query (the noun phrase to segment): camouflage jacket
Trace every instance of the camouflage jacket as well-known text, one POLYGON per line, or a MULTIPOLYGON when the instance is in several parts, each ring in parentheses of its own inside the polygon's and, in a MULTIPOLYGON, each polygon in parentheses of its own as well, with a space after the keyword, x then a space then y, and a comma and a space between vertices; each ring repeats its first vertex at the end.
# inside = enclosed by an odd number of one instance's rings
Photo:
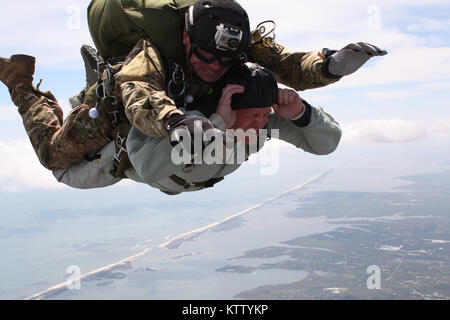
MULTIPOLYGON (((141 40, 132 51, 124 63, 121 70, 115 76, 115 84, 116 94, 123 102, 126 116, 133 126, 150 136, 168 136, 164 126, 164 118, 182 112, 168 95, 166 91, 168 79, 167 70, 165 70, 157 49, 147 40, 141 40)), ((341 77, 334 77, 326 74, 323 67, 325 58, 318 52, 311 52, 307 53, 299 52, 291 53, 285 48, 277 44, 269 37, 263 39, 258 30, 252 32, 252 48, 248 55, 250 61, 255 62, 272 71, 278 82, 296 90, 303 90, 322 87, 338 81, 341 77)), ((208 117, 214 113, 221 94, 217 92, 212 93, 212 88, 195 80, 193 76, 188 73, 186 77, 189 92, 194 99, 187 109, 200 111, 208 117)))

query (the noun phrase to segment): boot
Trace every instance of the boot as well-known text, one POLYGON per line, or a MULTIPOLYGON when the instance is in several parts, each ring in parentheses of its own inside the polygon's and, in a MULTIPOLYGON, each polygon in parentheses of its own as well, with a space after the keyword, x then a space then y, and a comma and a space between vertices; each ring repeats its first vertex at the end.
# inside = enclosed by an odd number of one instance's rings
POLYGON ((20 54, 11 56, 10 59, 0 58, 0 80, 8 87, 11 93, 20 83, 25 87, 32 87, 33 76, 35 71, 35 63, 36 59, 34 57, 20 54))

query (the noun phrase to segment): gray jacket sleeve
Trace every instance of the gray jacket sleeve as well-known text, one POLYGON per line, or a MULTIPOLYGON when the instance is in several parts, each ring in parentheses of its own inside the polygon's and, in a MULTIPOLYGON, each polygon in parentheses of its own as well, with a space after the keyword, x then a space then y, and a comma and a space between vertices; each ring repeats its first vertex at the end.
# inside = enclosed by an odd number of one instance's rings
POLYGON ((310 153, 318 155, 326 155, 331 153, 336 150, 341 138, 342 132, 338 123, 333 117, 326 113, 321 108, 308 106, 309 111, 304 113, 302 118, 307 117, 309 119, 302 119, 295 121, 282 118, 274 113, 269 116, 268 127, 269 132, 274 138, 278 133, 278 138, 287 142, 310 153))
POLYGON ((133 127, 130 132, 127 139, 127 147, 129 159, 139 176, 147 183, 154 183, 164 178, 172 175, 179 167, 171 160, 171 152, 172 148, 167 138, 159 137, 152 137, 143 133, 137 128, 133 127))

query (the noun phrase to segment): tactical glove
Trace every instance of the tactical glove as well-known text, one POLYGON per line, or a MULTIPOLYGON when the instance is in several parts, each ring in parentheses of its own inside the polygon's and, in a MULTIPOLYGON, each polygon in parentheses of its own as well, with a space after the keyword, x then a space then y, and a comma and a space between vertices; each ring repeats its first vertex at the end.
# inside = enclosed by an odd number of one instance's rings
MULTIPOLYGON (((193 154, 195 149, 195 144, 201 147, 203 151, 207 144, 208 145, 210 141, 204 141, 205 136, 205 132, 210 129, 214 129, 214 127, 210 121, 207 118, 199 116, 181 114, 177 114, 168 119, 166 125, 166 129, 168 133, 170 143, 173 147, 184 141, 184 143, 190 143, 191 150, 191 154, 193 154), (191 140, 187 142, 183 140, 186 138, 191 140)), ((189 148, 189 144, 187 144, 183 147, 189 148)))
POLYGON ((375 46, 368 43, 359 42, 347 45, 347 46, 331 55, 325 63, 328 65, 328 72, 333 75, 338 76, 346 76, 351 74, 358 70, 362 66, 372 57, 377 56, 383 56, 387 54, 386 50, 382 50, 375 46))

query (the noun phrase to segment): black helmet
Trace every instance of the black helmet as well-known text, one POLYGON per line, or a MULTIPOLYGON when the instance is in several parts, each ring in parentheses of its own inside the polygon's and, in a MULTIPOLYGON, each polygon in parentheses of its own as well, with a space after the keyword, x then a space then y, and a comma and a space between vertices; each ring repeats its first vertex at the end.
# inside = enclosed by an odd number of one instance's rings
POLYGON ((241 58, 250 46, 250 27, 248 15, 241 5, 234 0, 200 0, 191 6, 186 14, 186 31, 189 36, 194 49, 199 48, 211 53, 219 57, 241 58))
POLYGON ((254 63, 248 63, 244 64, 238 64, 231 68, 223 78, 218 86, 221 91, 227 84, 236 84, 244 86, 246 90, 241 94, 234 94, 232 98, 232 102, 231 106, 233 110, 249 108, 265 108, 278 103, 278 85, 276 80, 270 72, 270 71, 254 63))

